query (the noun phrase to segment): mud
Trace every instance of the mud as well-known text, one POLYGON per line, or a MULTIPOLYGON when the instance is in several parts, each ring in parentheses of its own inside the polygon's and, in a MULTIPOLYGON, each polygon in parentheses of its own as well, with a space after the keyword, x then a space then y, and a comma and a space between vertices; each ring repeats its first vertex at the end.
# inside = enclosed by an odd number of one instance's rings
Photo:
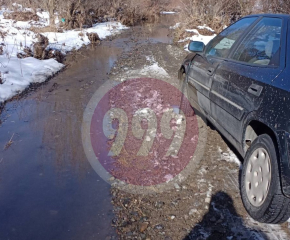
MULTIPOLYGON (((198 141, 204 141, 203 149, 196 155, 200 160, 196 160, 191 168, 191 173, 178 183, 174 183, 175 189, 160 189, 154 194, 145 192, 137 194, 131 194, 126 191, 120 191, 118 186, 111 189, 115 216, 113 224, 117 230, 120 239, 203 239, 290 239, 288 222, 282 225, 270 225, 258 223, 250 218, 243 206, 240 195, 239 177, 243 159, 237 154, 232 146, 205 120, 196 113, 200 122, 199 131, 207 133, 198 141)), ((177 79, 177 70, 185 53, 176 46, 163 43, 147 44, 137 44, 133 49, 133 54, 123 53, 117 62, 111 74, 116 80, 123 81, 129 78, 144 77, 154 77, 165 81, 181 89, 181 84, 177 79), (159 68, 155 72, 150 66, 157 64, 159 68)))
POLYGON ((289 239, 288 224, 274 226, 257 223, 248 216, 243 207, 239 191, 239 180, 240 160, 224 139, 198 115, 199 131, 206 136, 199 139, 203 143, 201 151, 197 153, 198 160, 193 161, 191 170, 169 190, 164 189, 155 194, 132 194, 109 185, 95 173, 86 158, 81 141, 81 127, 84 110, 95 91, 106 81, 123 81, 129 78, 144 77, 158 78, 178 88, 182 85, 177 79, 177 70, 186 53, 172 44, 172 38, 168 29, 168 23, 155 26, 141 26, 132 28, 118 36, 103 42, 100 46, 85 48, 68 56, 66 61, 67 69, 48 82, 27 93, 23 98, 6 103, 0 119, 0 239, 169 239, 289 239), (8 149, 4 149, 13 135, 12 141, 8 149))

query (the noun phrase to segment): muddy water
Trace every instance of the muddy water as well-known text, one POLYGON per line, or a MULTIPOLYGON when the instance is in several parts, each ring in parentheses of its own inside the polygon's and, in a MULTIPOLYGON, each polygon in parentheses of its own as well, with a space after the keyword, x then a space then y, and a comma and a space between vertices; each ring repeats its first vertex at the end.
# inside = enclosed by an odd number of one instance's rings
POLYGON ((101 179, 93 170, 87 160, 83 150, 81 138, 81 127, 83 112, 92 95, 105 81, 109 81, 109 73, 119 55, 124 51, 129 51, 132 45, 159 42, 172 43, 168 28, 170 16, 165 16, 159 24, 135 27, 128 30, 112 41, 104 41, 100 47, 84 49, 68 58, 69 65, 67 69, 48 82, 18 101, 14 101, 7 104, 4 111, 0 116, 0 239, 79 239, 113 239, 117 237, 111 226, 111 221, 113 217, 110 193, 110 186, 101 179), (132 39, 132 35, 139 37, 132 39))

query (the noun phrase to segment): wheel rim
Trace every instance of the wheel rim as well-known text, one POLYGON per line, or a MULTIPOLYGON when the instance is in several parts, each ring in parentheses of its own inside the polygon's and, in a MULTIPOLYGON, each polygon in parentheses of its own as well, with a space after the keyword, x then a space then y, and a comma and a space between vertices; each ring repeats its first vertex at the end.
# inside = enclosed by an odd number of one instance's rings
POLYGON ((271 164, 269 155, 267 151, 263 148, 258 148, 260 149, 255 150, 251 156, 248 163, 246 172, 245 181, 246 191, 248 199, 252 205, 256 207, 260 207, 264 202, 268 194, 271 180, 271 164))

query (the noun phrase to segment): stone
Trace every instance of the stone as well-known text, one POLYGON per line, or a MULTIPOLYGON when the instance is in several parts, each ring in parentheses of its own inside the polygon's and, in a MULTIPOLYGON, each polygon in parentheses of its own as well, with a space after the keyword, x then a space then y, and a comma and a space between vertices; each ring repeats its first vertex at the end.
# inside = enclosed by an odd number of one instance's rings
POLYGON ((196 209, 191 209, 189 213, 189 215, 193 215, 198 212, 197 211, 196 209))
POLYGON ((164 226, 160 224, 159 224, 155 226, 154 229, 159 230, 163 230, 164 228, 164 226))
POLYGON ((145 230, 146 232, 147 227, 148 229, 149 223, 147 222, 142 222, 144 223, 140 223, 139 226, 139 230, 142 234, 145 230))

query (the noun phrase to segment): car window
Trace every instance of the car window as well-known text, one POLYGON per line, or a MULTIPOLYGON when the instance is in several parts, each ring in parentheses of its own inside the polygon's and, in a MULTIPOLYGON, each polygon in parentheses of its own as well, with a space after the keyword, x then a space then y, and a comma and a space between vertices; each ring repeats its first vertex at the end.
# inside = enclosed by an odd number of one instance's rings
POLYGON ((233 55, 233 59, 235 60, 253 64, 268 66, 279 66, 280 58, 280 49, 281 37, 282 23, 282 19, 276 18, 263 18, 252 30, 246 37, 242 42, 233 55))
POLYGON ((235 42, 241 35, 245 30, 248 27, 256 20, 257 20, 257 17, 253 17, 249 18, 245 18, 240 20, 229 27, 222 32, 216 37, 207 45, 206 52, 205 52, 207 56, 226 57, 235 42))

